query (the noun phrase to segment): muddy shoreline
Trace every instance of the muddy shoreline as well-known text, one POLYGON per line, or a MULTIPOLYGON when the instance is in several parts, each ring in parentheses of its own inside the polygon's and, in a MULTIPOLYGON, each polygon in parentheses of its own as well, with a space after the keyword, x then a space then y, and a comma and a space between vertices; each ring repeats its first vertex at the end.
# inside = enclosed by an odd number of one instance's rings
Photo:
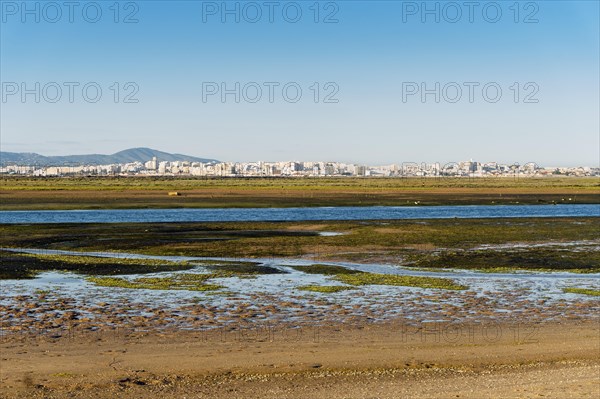
POLYGON ((552 397, 591 397, 600 387, 597 376, 600 365, 598 358, 600 325, 595 322, 570 322, 558 323, 499 323, 476 327, 472 325, 437 325, 409 327, 396 323, 356 326, 341 324, 324 326, 316 332, 314 326, 300 334, 273 327, 271 336, 247 332, 233 335, 203 335, 193 331, 165 331, 161 333, 126 332, 101 335, 74 335, 68 340, 39 337, 35 340, 2 342, 3 367, 0 382, 2 398, 32 397, 61 398, 121 397, 128 398, 156 396, 167 398, 193 397, 200 398, 260 397, 277 398, 361 398, 370 396, 384 398, 410 397, 415 398, 444 397, 530 397, 531 390, 552 397))

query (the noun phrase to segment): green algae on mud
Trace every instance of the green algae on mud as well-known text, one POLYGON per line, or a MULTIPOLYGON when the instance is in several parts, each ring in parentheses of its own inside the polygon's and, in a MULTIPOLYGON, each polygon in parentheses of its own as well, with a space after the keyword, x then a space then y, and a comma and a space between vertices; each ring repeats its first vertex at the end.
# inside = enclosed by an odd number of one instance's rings
POLYGON ((89 224, 0 225, 0 247, 38 248, 83 251, 102 251, 129 252, 152 255, 234 258, 271 257, 292 257, 315 254, 322 258, 335 257, 341 260, 359 261, 368 260, 379 254, 391 257, 402 258, 413 255, 427 255, 439 249, 468 249, 487 244, 520 244, 588 240, 597 240, 600 227, 600 218, 582 218, 457 219, 326 222, 270 222, 194 223, 153 223, 89 224), (333 231, 346 233, 338 236, 318 236, 319 231, 333 231))
MULTIPOLYGON (((445 278, 441 278, 414 276, 405 276, 365 272, 334 265, 314 264, 307 266, 293 266, 294 269, 309 274, 318 274, 328 276, 332 276, 336 280, 351 286, 378 285, 401 286, 428 288, 434 288, 452 290, 464 290, 468 288, 467 286, 456 284, 453 280, 445 278)), ((346 286, 322 286, 310 285, 297 288, 303 290, 321 292, 334 292, 353 288, 346 286)))
POLYGON ((185 261, 174 261, 158 259, 138 258, 129 258, 119 257, 118 253, 113 257, 96 256, 86 255, 72 255, 50 254, 43 254, 21 253, 22 256, 35 258, 39 260, 46 260, 66 264, 89 265, 101 265, 105 264, 112 265, 116 264, 125 266, 130 265, 142 265, 151 267, 156 266, 190 266, 189 262, 185 261))
POLYGON ((333 265, 319 264, 312 264, 314 265, 302 266, 290 266, 292 269, 303 272, 309 274, 332 275, 348 274, 352 274, 363 273, 362 271, 351 269, 345 267, 333 265))
POLYGON ((207 283, 208 280, 214 278, 220 278, 225 276, 218 274, 180 274, 167 277, 148 277, 138 278, 131 280, 123 278, 107 277, 88 277, 86 280, 98 286, 109 287, 114 287, 132 289, 165 290, 207 291, 214 291, 226 288, 220 284, 207 283))
POLYGON ((541 272, 564 271, 575 273, 600 273, 600 252, 592 249, 586 249, 584 245, 579 245, 578 250, 556 247, 506 248, 502 249, 454 250, 439 251, 433 254, 422 255, 413 263, 409 265, 423 269, 469 269, 483 272, 498 273, 521 271, 536 271, 541 272))
MULTIPOLYGON (((597 249, 600 218, 583 217, 579 218, 453 219, 437 219, 373 221, 252 222, 206 223, 144 223, 86 224, 0 225, 0 247, 50 249, 77 251, 105 251, 167 256, 183 256, 217 258, 284 258, 310 256, 316 261, 349 261, 359 263, 386 263, 428 270, 444 268, 503 272, 521 270, 544 271, 597 272, 600 264, 600 253, 597 249), (319 236, 322 231, 334 231, 345 234, 333 236, 319 236), (498 249, 477 249, 485 245, 501 245, 498 249)), ((218 270, 222 262, 214 261, 214 270, 218 270)), ((322 273, 333 272, 331 265, 322 273)), ((296 269, 309 273, 312 268, 296 269)), ((133 272, 135 265, 128 265, 127 269, 133 272)), ((0 274, 8 268, 1 264, 0 274)), ((210 265, 210 261, 194 262, 210 265)), ((51 267, 60 271, 59 264, 51 267)), ((33 268, 24 267, 25 273, 33 268)), ((247 266, 230 266, 239 269, 247 266)))
POLYGON ((234 277, 242 279, 255 278, 259 275, 272 274, 283 274, 285 272, 273 267, 264 266, 254 262, 212 261, 201 261, 193 264, 202 266, 211 272, 205 273, 184 273, 158 277, 143 277, 132 279, 109 277, 88 277, 86 280, 99 286, 135 289, 166 290, 211 291, 216 291, 225 288, 224 286, 212 283, 208 283, 208 280, 215 279, 232 278, 234 277))
POLYGON ((80 274, 95 275, 118 275, 152 273, 170 271, 188 270, 195 267, 189 263, 184 261, 178 262, 154 259, 113 258, 77 255, 31 254, 0 250, 0 279, 32 279, 40 272, 53 270, 60 271, 66 271, 80 274))
POLYGON ((354 287, 349 286, 333 285, 306 285, 302 286, 296 287, 297 290, 321 293, 334 293, 357 289, 354 287))
POLYGON ((47 254, 35 254, 0 250, 0 256, 2 260, 0 267, 0 279, 33 279, 39 272, 52 270, 65 271, 89 275, 117 275, 140 274, 188 270, 200 266, 225 276, 231 276, 235 275, 247 277, 262 274, 281 274, 286 272, 273 267, 260 265, 256 262, 214 260, 177 261, 157 259, 120 257, 120 253, 114 253, 112 257, 106 256, 47 254))
POLYGON ((231 261, 227 262, 217 261, 205 266, 208 269, 217 272, 231 273, 233 275, 240 275, 247 276, 272 274, 284 274, 287 272, 274 267, 262 265, 256 262, 233 262, 231 261))
POLYGON ((397 286, 414 287, 432 289, 459 290, 467 290, 467 286, 455 283, 453 280, 445 278, 414 276, 406 276, 385 274, 373 273, 360 273, 358 274, 343 274, 334 276, 336 280, 349 285, 359 286, 370 285, 380 285, 397 286))
POLYGON ((565 293, 569 293, 586 295, 593 296, 600 296, 600 290, 598 289, 592 289, 580 288, 572 287, 568 287, 563 289, 564 294, 565 293))

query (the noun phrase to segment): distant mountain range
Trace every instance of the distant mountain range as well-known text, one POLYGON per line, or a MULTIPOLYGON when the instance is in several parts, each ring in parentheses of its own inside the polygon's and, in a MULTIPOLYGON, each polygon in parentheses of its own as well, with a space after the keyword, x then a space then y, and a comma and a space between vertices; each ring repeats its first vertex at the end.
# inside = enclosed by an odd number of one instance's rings
POLYGON ((150 161, 154 156, 159 161, 177 161, 200 162, 207 163, 219 161, 212 159, 201 158, 179 154, 174 154, 146 148, 132 148, 109 155, 97 154, 79 155, 57 156, 45 156, 35 153, 24 153, 0 152, 0 164, 6 165, 9 164, 51 166, 70 165, 74 164, 93 165, 100 165, 121 163, 142 162, 150 161))

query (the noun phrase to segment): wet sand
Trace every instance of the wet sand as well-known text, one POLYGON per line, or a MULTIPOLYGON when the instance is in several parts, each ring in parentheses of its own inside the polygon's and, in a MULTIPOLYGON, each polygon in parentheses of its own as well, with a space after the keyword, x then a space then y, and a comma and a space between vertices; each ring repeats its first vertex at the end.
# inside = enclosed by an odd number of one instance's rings
POLYGON ((398 324, 314 326, 308 324, 300 330, 272 325, 263 329, 196 331, 135 332, 126 330, 80 333, 58 338, 47 335, 32 337, 5 336, 1 345, 2 359, 0 398, 42 397, 47 398, 133 398, 150 397, 173 398, 399 398, 498 398, 561 397, 579 398, 596 397, 600 390, 600 322, 565 322, 540 324, 496 323, 484 326, 433 324, 410 327, 398 324))

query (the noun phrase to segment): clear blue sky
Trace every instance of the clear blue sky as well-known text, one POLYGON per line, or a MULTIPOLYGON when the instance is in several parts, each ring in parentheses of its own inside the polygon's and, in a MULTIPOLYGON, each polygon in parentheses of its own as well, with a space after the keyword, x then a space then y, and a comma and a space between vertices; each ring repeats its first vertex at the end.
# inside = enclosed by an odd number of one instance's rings
MULTIPOLYGON (((314 1, 273 2, 273 23, 264 2, 227 2, 229 9, 239 8, 239 23, 235 14, 222 15, 222 2, 184 1, 151 1, 121 2, 117 16, 112 1, 98 1, 102 16, 90 2, 77 2, 70 22, 69 9, 58 2, 26 2, 32 13, 24 12, 22 2, 2 1, 0 68, 3 93, 1 116, 1 151, 38 152, 47 155, 83 153, 108 153, 139 146, 231 161, 268 160, 331 160, 377 164, 417 161, 446 162, 473 158, 481 161, 534 162, 543 165, 599 165, 600 13, 598 1, 554 1, 520 2, 511 1, 481 2, 471 12, 462 2, 426 2, 429 10, 439 9, 439 15, 423 13, 422 2, 386 1, 354 1, 320 2, 316 16, 314 1), (262 98, 256 103, 247 101, 242 94, 238 104, 231 93, 222 103, 220 94, 202 96, 208 82, 225 83, 230 89, 254 81, 263 87, 262 98), (85 100, 81 87, 93 81, 102 89, 102 98, 94 104, 85 100), (282 86, 293 81, 302 89, 302 96, 296 104, 284 100, 282 86), (435 93, 420 97, 421 84, 432 90, 439 81, 440 103, 435 102, 435 93), (35 93, 21 97, 22 83, 33 92, 39 81, 40 103, 35 103, 35 93), (264 82, 275 82, 273 103, 264 82), (472 103, 465 82, 476 82, 472 103), (137 87, 136 104, 123 101, 137 87), (65 82, 75 82, 72 103, 65 82), (492 102, 496 86, 503 90, 498 102, 492 102), (62 95, 56 103, 56 89, 53 81, 62 87, 62 95), (483 85, 493 82, 487 97, 482 94, 483 85), (319 83, 318 103, 314 103, 315 82, 319 83), (462 88, 462 95, 456 103, 456 84, 462 88), (115 104, 114 82, 121 87, 115 104), (331 104, 323 101, 338 88, 331 104), (412 87, 420 91, 410 96, 407 90, 412 87), (256 15, 257 4, 263 15, 256 15)), ((245 93, 248 100, 256 96, 252 84, 245 93)), ((86 99, 94 97, 93 86, 86 99)))

